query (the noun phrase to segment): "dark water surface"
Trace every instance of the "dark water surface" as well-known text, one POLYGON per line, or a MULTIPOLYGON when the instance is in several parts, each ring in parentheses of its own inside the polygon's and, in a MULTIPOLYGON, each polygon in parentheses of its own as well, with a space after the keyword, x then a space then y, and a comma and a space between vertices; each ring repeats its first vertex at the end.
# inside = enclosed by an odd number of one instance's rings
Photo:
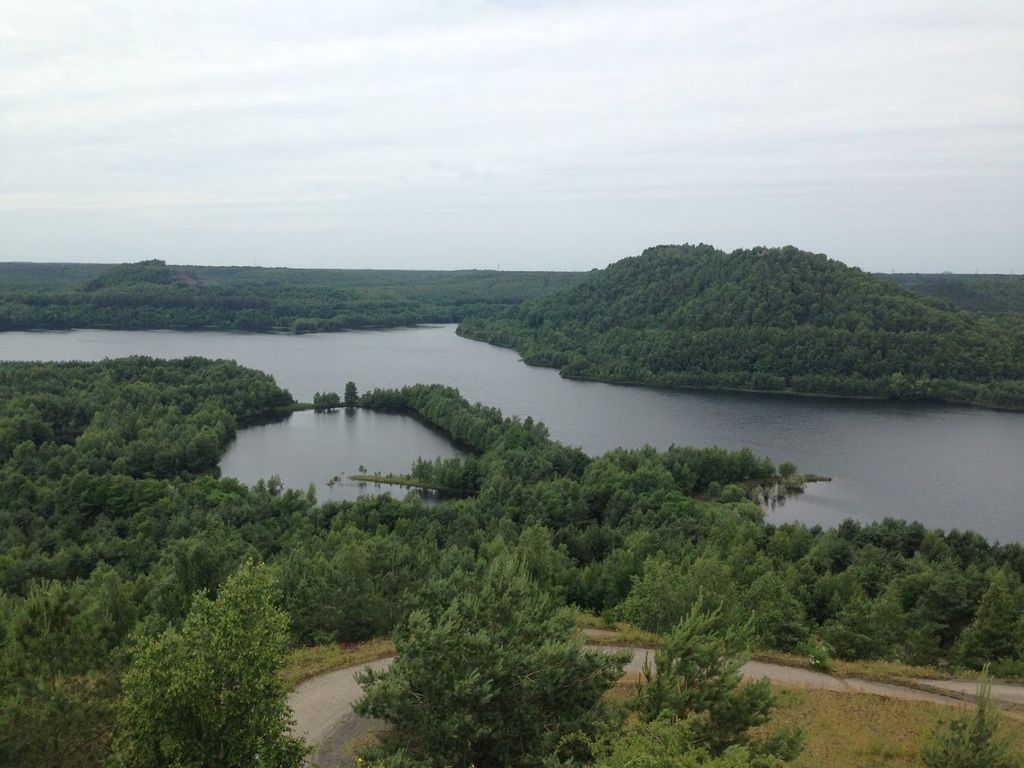
MULTIPOLYGON (((1024 415, 953 406, 712 392, 670 391, 563 380, 554 370, 525 366, 515 352, 456 337, 453 325, 411 329, 297 336, 169 331, 85 331, 0 334, 0 359, 93 360, 136 353, 169 358, 191 355, 230 358, 270 373, 299 400, 310 400, 315 390, 342 390, 347 380, 355 380, 360 390, 420 382, 456 385, 467 398, 499 407, 507 414, 530 415, 547 423, 553 437, 595 454, 616 446, 720 445, 732 449, 748 446, 778 462, 791 459, 803 470, 832 476, 834 482, 809 486, 809 491, 770 513, 772 521, 798 520, 830 526, 849 516, 866 522, 888 516, 919 520, 931 527, 973 529, 992 539, 1024 541, 1024 415)), ((337 472, 352 473, 361 462, 371 470, 404 471, 416 456, 430 457, 454 453, 451 443, 410 419, 361 413, 350 419, 342 413, 318 418, 311 414, 294 415, 288 422, 244 431, 221 462, 223 471, 249 481, 275 473, 295 488, 322 483, 337 472)), ((339 498, 353 491, 335 487, 339 498)))

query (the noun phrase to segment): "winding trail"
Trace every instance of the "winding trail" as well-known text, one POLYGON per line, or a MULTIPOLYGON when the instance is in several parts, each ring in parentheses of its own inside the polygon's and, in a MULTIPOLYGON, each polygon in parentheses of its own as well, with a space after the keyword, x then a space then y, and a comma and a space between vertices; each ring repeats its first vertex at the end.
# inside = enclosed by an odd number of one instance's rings
MULTIPOLYGON (((333 768, 352 764, 353 755, 345 750, 353 741, 386 727, 383 721, 359 717, 352 710, 352 705, 363 693, 355 678, 364 669, 384 669, 392 662, 391 657, 319 675, 302 683, 290 695, 288 699, 296 720, 293 731, 313 746, 312 764, 324 768, 333 768)), ((914 683, 928 689, 881 683, 858 678, 838 678, 820 672, 777 664, 752 661, 742 667, 743 676, 750 679, 769 678, 773 683, 784 686, 838 692, 868 694, 910 701, 919 701, 950 705, 960 705, 975 692, 975 681, 937 680, 916 679, 914 683)), ((644 660, 649 656, 653 664, 654 651, 646 648, 625 648, 610 646, 590 646, 604 652, 630 650, 634 654, 623 670, 628 677, 641 673, 644 660)), ((992 684, 992 698, 1007 704, 1024 704, 1024 685, 992 684)))

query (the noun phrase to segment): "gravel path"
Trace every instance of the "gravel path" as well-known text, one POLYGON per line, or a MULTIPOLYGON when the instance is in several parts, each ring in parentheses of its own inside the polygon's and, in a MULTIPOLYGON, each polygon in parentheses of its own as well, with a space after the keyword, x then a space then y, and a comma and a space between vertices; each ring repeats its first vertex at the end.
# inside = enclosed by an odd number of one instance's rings
MULTIPOLYGON (((936 692, 926 691, 908 687, 875 682, 858 678, 840 678, 807 669, 763 662, 750 661, 740 669, 745 678, 755 680, 767 677, 773 682, 784 686, 820 690, 871 694, 911 701, 922 701, 945 704, 961 704, 962 700, 936 692)), ((633 649, 634 657, 625 667, 625 672, 639 674, 645 658, 649 655, 653 664, 654 651, 647 649, 633 649)), ((599 646, 603 650, 618 650, 610 646, 599 646)), ((996 698, 995 685, 992 696, 996 698)), ((973 686, 968 693, 975 692, 973 686)))
MULTIPOLYGON (((977 680, 937 680, 920 678, 914 681, 920 685, 933 689, 944 690, 963 696, 973 697, 977 687, 977 680)), ((1024 705, 1024 685, 1001 683, 991 683, 991 698, 1009 704, 1024 705)))
MULTIPOLYGON (((383 721, 361 718, 352 711, 352 704, 363 694, 355 678, 364 668, 381 669, 388 667, 392 659, 382 659, 373 662, 324 674, 301 683, 288 697, 296 722, 293 731, 314 747, 311 764, 325 768, 335 768, 352 764, 354 757, 344 748, 354 740, 387 727, 383 721)), ((959 705, 963 703, 963 697, 973 695, 976 687, 975 681, 935 680, 916 679, 916 683, 932 690, 927 690, 875 682, 856 678, 837 678, 820 672, 788 666, 752 661, 742 667, 743 676, 750 679, 766 678, 786 686, 840 692, 871 694, 905 700, 959 705), (952 695, 942 695, 941 690, 949 691, 952 695)), ((992 699, 1012 704, 1024 704, 1024 685, 992 684, 992 699)), ((631 650, 634 656, 625 667, 625 674, 639 674, 645 658, 649 656, 653 664, 654 651, 640 648, 626 649, 609 646, 596 646, 598 650, 609 651, 631 650)))
POLYGON ((391 662, 391 657, 319 675, 302 683, 288 696, 295 721, 293 732, 314 747, 311 764, 327 768, 352 764, 353 756, 345 750, 346 745, 362 736, 387 727, 383 721, 360 717, 352 711, 352 706, 363 693, 355 678, 364 669, 384 670, 391 662))

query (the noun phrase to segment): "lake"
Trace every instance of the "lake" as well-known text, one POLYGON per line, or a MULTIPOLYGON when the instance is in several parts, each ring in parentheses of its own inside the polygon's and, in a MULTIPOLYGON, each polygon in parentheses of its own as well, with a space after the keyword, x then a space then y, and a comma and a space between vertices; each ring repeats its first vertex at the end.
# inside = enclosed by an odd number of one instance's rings
MULTIPOLYGON (((243 429, 221 459, 220 468, 223 475, 235 477, 249 484, 277 474, 285 487, 304 489, 313 483, 319 500, 354 500, 361 494, 388 492, 401 496, 409 491, 399 487, 352 481, 350 475, 358 473, 361 466, 370 473, 405 474, 418 457, 432 458, 462 454, 446 436, 427 427, 412 417, 352 409, 340 409, 329 413, 300 412, 291 415, 287 421, 243 429)), ((415 491, 428 502, 435 500, 436 493, 415 491)))
MULTIPOLYGON (((1024 470, 1024 415, 957 406, 775 395, 650 389, 561 379, 555 370, 526 366, 513 351, 459 338, 451 325, 407 329, 293 336, 211 332, 127 331, 16 332, 0 334, 0 360, 92 360, 134 354, 171 358, 193 355, 230 359, 270 373, 298 399, 310 401, 315 390, 342 391, 346 380, 354 380, 361 390, 422 382, 456 385, 466 398, 546 422, 554 438, 596 454, 617 446, 719 445, 733 450, 746 446, 777 461, 792 460, 803 471, 832 476, 832 483, 815 484, 767 515, 773 521, 799 520, 830 527, 849 517, 864 521, 893 517, 918 520, 931 527, 969 529, 1001 541, 1024 541, 1024 496, 1017 481, 1024 470)), ((351 474, 361 463, 371 470, 404 471, 418 455, 431 458, 456 452, 447 440, 410 419, 361 412, 350 418, 342 412, 327 415, 297 414, 284 423, 243 430, 224 458, 221 470, 249 482, 272 473, 303 491, 312 481, 322 490, 321 498, 373 491, 349 486, 326 490, 323 484, 337 473, 351 474)))

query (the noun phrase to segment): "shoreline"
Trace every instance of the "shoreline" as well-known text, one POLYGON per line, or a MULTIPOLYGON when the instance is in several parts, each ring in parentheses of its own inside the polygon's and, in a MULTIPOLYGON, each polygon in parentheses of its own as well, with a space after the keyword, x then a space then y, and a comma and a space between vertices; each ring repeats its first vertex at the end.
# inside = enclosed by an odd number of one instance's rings
POLYGON ((656 383, 624 378, 604 378, 582 374, 567 374, 557 366, 527 360, 515 346, 465 334, 456 327, 456 335, 462 338, 517 352, 521 362, 531 367, 555 370, 561 378, 572 381, 599 383, 615 386, 638 387, 667 391, 720 392, 761 395, 869 402, 916 403, 938 406, 953 406, 1009 413, 1024 413, 1024 406, 992 405, 974 401, 945 399, 925 397, 919 398, 899 398, 882 395, 867 395, 841 394, 790 389, 764 389, 741 387, 710 385, 656 383))

